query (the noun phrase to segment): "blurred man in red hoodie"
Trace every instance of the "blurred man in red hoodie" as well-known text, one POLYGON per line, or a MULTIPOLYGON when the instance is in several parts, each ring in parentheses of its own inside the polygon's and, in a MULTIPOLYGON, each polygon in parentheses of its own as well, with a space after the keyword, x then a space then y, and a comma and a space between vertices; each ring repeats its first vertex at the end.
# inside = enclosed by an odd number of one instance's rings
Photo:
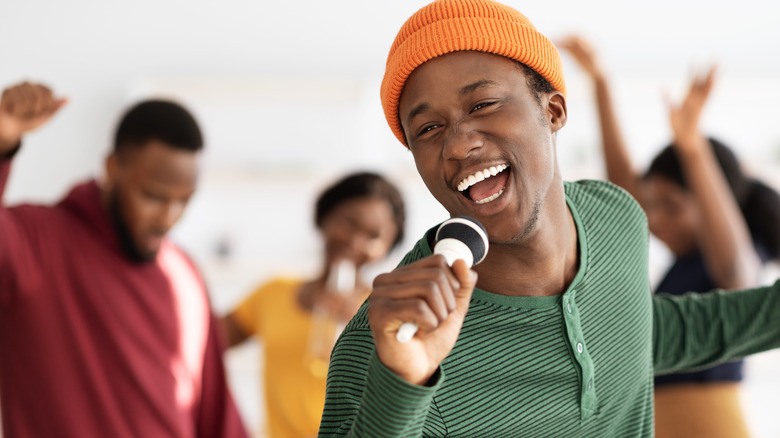
MULTIPOLYGON (((165 236, 181 216, 196 187, 203 141, 196 121, 183 107, 169 101, 147 100, 127 110, 118 127, 113 148, 106 161, 106 179, 79 184, 55 206, 0 206, 0 389, 4 435, 10 437, 246 437, 226 383, 216 328, 203 281, 189 258, 165 236)), ((43 85, 24 83, 6 89, 0 102, 0 191, 4 191, 14 155, 20 150, 23 135, 48 121, 65 103, 43 85)))

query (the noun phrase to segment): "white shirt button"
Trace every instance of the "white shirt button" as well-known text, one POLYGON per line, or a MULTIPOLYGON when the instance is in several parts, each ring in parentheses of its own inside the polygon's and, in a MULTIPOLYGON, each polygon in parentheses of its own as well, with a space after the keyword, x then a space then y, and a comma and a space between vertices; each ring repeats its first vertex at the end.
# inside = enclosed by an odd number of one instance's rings
POLYGON ((567 309, 568 313, 572 313, 571 306, 571 304, 569 303, 567 303, 567 309))
POLYGON ((583 351, 583 347, 582 343, 578 343, 577 345, 577 349, 578 353, 582 353, 583 351))

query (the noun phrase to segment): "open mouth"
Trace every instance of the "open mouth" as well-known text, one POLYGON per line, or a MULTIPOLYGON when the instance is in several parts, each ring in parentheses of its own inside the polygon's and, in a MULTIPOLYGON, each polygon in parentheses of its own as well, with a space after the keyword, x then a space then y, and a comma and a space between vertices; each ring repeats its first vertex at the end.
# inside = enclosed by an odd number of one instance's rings
POLYGON ((457 188, 460 193, 468 199, 478 204, 484 204, 493 201, 503 194, 505 188, 509 177, 509 168, 506 164, 496 165, 476 172, 465 178, 458 184, 457 188))

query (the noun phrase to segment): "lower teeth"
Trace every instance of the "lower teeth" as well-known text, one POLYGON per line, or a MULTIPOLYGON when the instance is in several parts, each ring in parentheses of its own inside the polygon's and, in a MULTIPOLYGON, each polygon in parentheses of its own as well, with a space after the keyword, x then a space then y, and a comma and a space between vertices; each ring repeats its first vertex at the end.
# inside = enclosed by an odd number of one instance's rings
POLYGON ((478 204, 483 204, 489 202, 496 199, 497 198, 502 194, 504 190, 502 188, 500 191, 494 194, 487 198, 480 200, 474 202, 478 204))

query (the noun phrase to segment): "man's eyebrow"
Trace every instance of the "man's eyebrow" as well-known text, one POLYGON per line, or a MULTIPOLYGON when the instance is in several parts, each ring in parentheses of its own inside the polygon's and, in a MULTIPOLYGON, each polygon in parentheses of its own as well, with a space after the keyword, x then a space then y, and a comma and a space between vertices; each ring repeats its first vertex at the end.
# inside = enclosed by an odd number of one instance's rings
POLYGON ((478 89, 482 87, 491 86, 500 86, 497 82, 490 80, 484 79, 465 86, 460 89, 459 94, 461 97, 473 92, 478 89))
MULTIPOLYGON (((483 79, 467 85, 463 87, 459 90, 459 95, 464 96, 482 87, 493 86, 500 86, 497 82, 487 79, 483 79)), ((412 109, 407 117, 407 123, 411 123, 414 117, 430 109, 430 105, 426 103, 421 103, 412 109)))
POLYGON ((407 117, 407 123, 411 123, 412 120, 418 115, 428 110, 431 107, 426 103, 421 103, 414 108, 412 109, 407 117))

